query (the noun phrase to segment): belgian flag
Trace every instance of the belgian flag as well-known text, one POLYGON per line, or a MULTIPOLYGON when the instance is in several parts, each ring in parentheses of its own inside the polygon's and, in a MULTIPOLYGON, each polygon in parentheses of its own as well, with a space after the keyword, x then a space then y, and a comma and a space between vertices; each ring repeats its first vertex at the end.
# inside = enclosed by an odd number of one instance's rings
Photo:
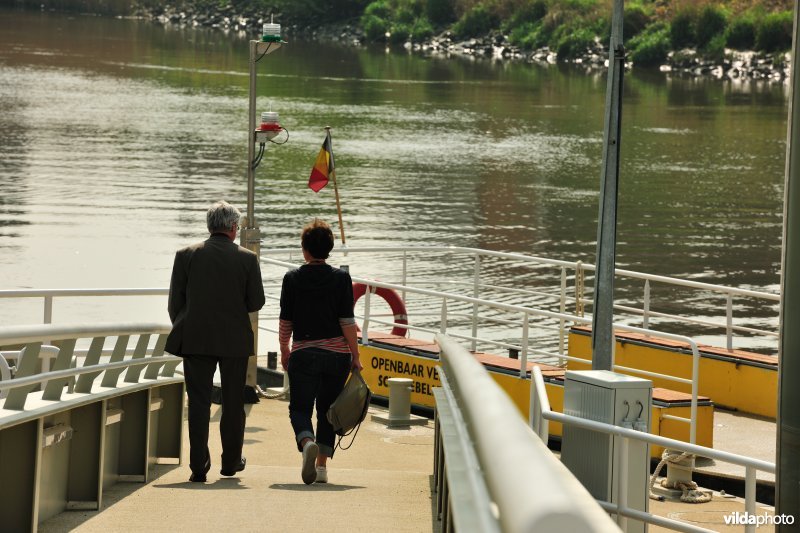
POLYGON ((318 192, 328 184, 329 178, 335 167, 330 134, 329 130, 317 157, 309 179, 308 185, 314 192, 318 192))

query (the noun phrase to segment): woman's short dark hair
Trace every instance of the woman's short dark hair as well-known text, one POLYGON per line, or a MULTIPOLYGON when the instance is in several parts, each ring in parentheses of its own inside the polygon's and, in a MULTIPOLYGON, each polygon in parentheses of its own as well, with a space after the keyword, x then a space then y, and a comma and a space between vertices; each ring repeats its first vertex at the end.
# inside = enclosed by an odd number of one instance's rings
POLYGON ((329 225, 321 219, 316 218, 304 227, 302 232, 301 239, 302 248, 307 251, 314 259, 327 259, 334 245, 334 239, 332 231, 329 225))

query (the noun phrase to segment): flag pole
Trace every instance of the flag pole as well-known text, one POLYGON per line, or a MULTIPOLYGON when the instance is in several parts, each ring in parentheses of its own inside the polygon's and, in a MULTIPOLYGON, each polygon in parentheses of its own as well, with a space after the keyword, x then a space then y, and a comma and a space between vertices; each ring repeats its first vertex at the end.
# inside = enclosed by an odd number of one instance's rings
MULTIPOLYGON (((342 218, 342 212, 340 202, 336 177, 335 165, 331 171, 331 175, 334 187, 336 203, 340 232, 343 246, 346 245, 345 233, 342 218)), ((333 153, 330 126, 326 126, 325 129, 331 151, 331 158, 333 153)))

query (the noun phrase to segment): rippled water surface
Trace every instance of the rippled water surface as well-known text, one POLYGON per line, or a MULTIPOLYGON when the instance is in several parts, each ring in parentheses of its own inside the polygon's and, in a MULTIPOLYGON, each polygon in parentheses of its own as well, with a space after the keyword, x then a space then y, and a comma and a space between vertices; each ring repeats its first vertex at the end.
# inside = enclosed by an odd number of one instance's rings
MULTIPOLYGON (((375 49, 354 49, 316 43, 291 42, 259 63, 259 110, 277 110, 291 137, 285 146, 270 145, 257 174, 256 214, 264 232, 264 248, 294 246, 300 226, 313 215, 336 220, 332 186, 315 195, 305 185, 327 125, 332 126, 345 228, 349 246, 452 244, 594 263, 605 78, 573 68, 425 58, 375 49)), ((5 11, 0 14, 0 283, 3 288, 100 287, 166 287, 175 249, 204 237, 204 209, 220 197, 244 207, 246 195, 247 87, 247 38, 206 30, 162 28, 141 21, 5 11)), ((775 292, 779 281, 787 89, 782 85, 668 78, 665 74, 634 72, 626 77, 617 257, 620 268, 775 292)), ((384 277, 397 258, 360 260, 357 275, 384 277)), ((490 281, 504 284, 534 282, 538 274, 489 270, 490 281)), ((40 320, 40 306, 0 310, 5 322, 40 320)), ((754 305, 737 310, 758 320, 774 316, 774 308, 754 305)))

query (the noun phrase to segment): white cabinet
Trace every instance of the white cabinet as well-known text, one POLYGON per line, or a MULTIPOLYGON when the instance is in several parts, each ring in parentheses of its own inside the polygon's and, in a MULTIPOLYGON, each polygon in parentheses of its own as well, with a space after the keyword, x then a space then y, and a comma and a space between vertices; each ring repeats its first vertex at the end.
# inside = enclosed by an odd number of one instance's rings
MULTIPOLYGON (((649 432, 652 396, 652 381, 603 370, 586 371, 567 371, 565 379, 564 414, 613 425, 649 432)), ((614 463, 620 460, 621 441, 619 437, 566 425, 563 430, 561 460, 595 498, 616 503, 619 480, 614 478, 614 463)), ((643 511, 648 511, 649 453, 648 444, 628 439, 627 494, 627 507, 643 511)), ((629 519, 627 525, 627 532, 644 532, 648 529, 644 523, 629 519)))

